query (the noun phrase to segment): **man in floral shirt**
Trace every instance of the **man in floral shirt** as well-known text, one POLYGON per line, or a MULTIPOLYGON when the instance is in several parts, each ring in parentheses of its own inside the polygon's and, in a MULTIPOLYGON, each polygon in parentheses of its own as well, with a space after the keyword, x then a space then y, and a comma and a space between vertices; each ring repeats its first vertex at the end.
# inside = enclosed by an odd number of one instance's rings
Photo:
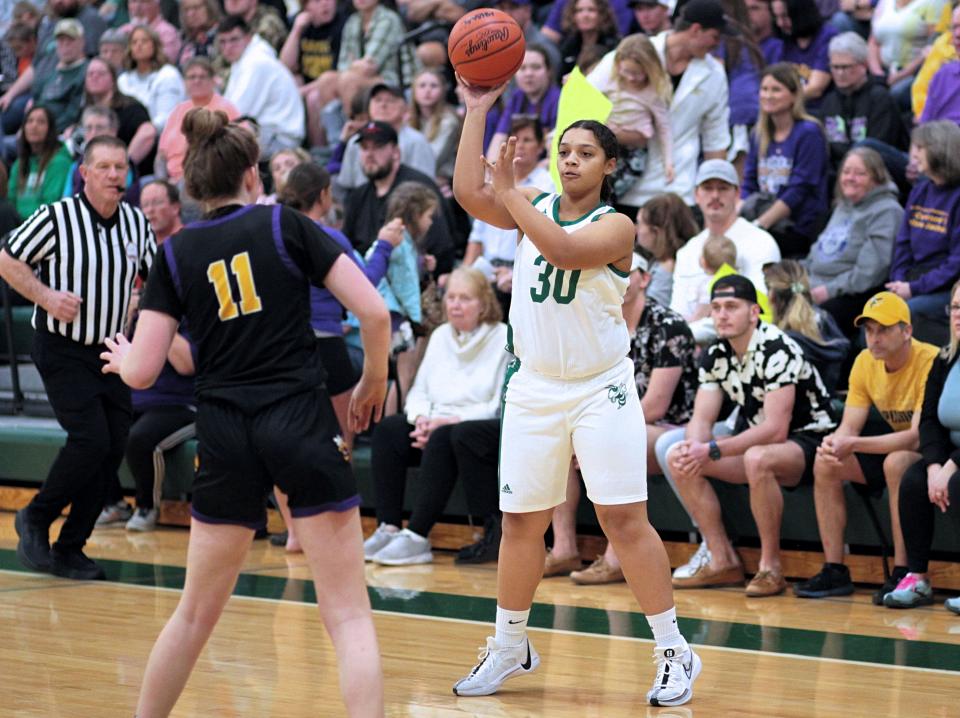
MULTIPOLYGON (((635 377, 647 431, 647 465, 649 473, 655 474, 661 471, 653 451, 657 438, 664 433, 689 421, 692 415, 697 382, 695 355, 696 347, 691 330, 681 316, 647 296, 646 292, 651 280, 650 268, 653 258, 647 250, 641 248, 635 253, 630 276, 630 283, 624 297, 622 311, 631 336, 630 356, 634 364, 635 377)), ((623 573, 612 546, 608 544, 605 554, 584 570, 569 571, 580 566, 579 555, 576 545, 576 512, 580 497, 580 478, 576 469, 571 469, 566 502, 554 510, 554 543, 552 552, 547 556, 544 572, 546 576, 570 572, 570 577, 576 584, 591 585, 624 581, 623 573)))
POLYGON ((779 545, 783 504, 781 487, 792 488, 812 481, 812 468, 821 439, 836 427, 826 390, 815 368, 805 359, 799 346, 776 326, 758 321, 760 311, 753 283, 738 274, 718 279, 711 292, 711 312, 719 338, 707 348, 702 359, 693 418, 686 428, 686 438, 671 446, 666 453, 666 469, 709 546, 711 557, 687 577, 674 577, 675 588, 709 587, 744 583, 743 567, 724 528, 719 501, 707 477, 738 484, 749 484, 751 509, 760 534, 761 552, 759 571, 747 587, 747 596, 767 596, 781 594, 787 586, 781 571, 779 545), (739 409, 732 435, 718 436, 713 427, 726 400, 739 409))

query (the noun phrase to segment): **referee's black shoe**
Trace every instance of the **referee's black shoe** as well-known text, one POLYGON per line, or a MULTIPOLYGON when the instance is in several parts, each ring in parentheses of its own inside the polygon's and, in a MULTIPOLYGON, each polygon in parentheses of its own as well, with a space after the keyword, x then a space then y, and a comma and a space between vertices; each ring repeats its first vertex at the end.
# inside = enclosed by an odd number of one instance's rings
POLYGON ((17 557, 23 565, 34 571, 41 572, 49 572, 51 563, 49 536, 49 527, 44 528, 41 524, 31 520, 29 516, 29 506, 16 512, 14 525, 19 538, 16 550, 17 557))
POLYGON ((106 576, 103 568, 89 558, 78 548, 64 548, 54 547, 50 553, 50 572, 58 576, 78 580, 105 580, 106 576))

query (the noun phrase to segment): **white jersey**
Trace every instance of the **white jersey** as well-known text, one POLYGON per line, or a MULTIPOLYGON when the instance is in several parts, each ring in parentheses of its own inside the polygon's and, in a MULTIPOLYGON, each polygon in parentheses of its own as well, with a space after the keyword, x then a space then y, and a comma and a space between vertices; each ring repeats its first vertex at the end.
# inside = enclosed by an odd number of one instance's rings
MULTIPOLYGON (((622 300, 629 283, 628 276, 611 265, 577 270, 561 270, 548 263, 528 237, 524 236, 518 245, 513 270, 509 348, 526 367, 546 376, 564 379, 578 379, 599 374, 620 363, 629 352, 629 334, 621 312, 622 300)), ((541 194, 533 202, 535 208, 571 233, 615 210, 603 203, 577 220, 566 222, 559 220, 559 194, 541 194)))

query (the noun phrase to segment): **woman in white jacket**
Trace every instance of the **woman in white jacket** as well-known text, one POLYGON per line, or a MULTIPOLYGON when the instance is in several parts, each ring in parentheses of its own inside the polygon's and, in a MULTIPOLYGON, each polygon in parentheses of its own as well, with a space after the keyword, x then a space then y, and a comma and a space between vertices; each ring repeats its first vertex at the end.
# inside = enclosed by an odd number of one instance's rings
POLYGON ((507 328, 501 321, 500 307, 489 283, 479 269, 461 268, 451 273, 444 299, 446 319, 431 335, 423 360, 405 403, 405 412, 387 417, 375 429, 372 441, 372 469, 376 491, 376 508, 379 528, 364 544, 365 557, 375 562, 390 565, 429 563, 433 558, 427 536, 445 506, 458 476, 470 471, 471 466, 458 466, 450 437, 459 422, 494 418, 499 414, 501 387, 509 355, 506 350, 507 328), (407 528, 400 530, 407 468, 420 465, 418 480, 421 484, 407 528))
POLYGON ((185 86, 179 70, 171 64, 163 54, 159 38, 153 30, 145 26, 137 25, 131 32, 125 57, 126 71, 119 76, 117 83, 119 91, 137 100, 147 108, 151 121, 158 133, 162 133, 168 118, 175 107, 186 98, 185 86))

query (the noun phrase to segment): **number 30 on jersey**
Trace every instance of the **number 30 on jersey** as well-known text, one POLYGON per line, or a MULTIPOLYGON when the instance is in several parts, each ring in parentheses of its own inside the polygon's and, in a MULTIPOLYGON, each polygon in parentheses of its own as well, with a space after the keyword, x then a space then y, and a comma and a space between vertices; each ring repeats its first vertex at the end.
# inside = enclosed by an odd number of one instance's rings
POLYGON ((567 270, 559 270, 553 265, 546 261, 543 255, 538 255, 534 262, 535 266, 544 265, 538 277, 539 287, 532 287, 529 292, 534 303, 544 303, 551 294, 558 304, 568 304, 572 302, 576 293, 577 284, 582 270, 572 270, 569 274, 569 281, 567 281, 567 270))
POLYGON ((235 301, 227 272, 227 263, 223 260, 218 260, 208 265, 207 276, 208 280, 213 286, 219 305, 219 310, 218 314, 221 321, 227 321, 237 318, 240 314, 247 315, 262 311, 261 300, 257 292, 252 273, 250 258, 248 251, 232 256, 230 263, 230 269, 234 276, 239 287, 240 299, 239 309, 235 301))

